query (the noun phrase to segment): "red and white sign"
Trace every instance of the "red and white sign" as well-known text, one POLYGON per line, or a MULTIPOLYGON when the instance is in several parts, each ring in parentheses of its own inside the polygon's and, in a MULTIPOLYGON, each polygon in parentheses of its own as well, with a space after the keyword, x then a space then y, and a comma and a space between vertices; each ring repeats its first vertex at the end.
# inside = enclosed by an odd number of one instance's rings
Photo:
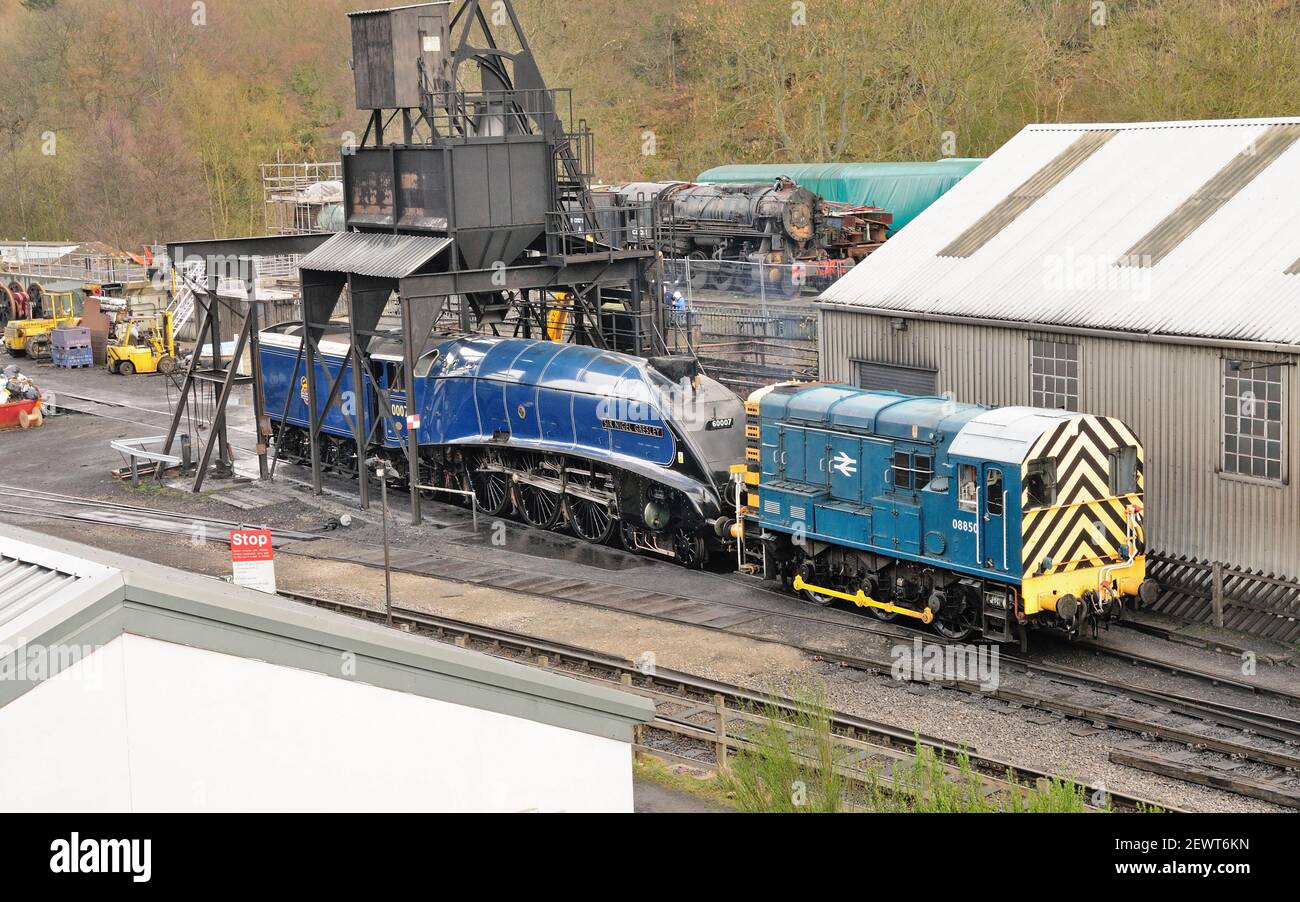
POLYGON ((406 419, 408 429, 413 430, 418 430, 420 427, 420 415, 416 414, 408 415, 406 419))
POLYGON ((233 581, 237 585, 243 586, 276 595, 276 588, 271 531, 266 529, 231 530, 230 541, 233 581))

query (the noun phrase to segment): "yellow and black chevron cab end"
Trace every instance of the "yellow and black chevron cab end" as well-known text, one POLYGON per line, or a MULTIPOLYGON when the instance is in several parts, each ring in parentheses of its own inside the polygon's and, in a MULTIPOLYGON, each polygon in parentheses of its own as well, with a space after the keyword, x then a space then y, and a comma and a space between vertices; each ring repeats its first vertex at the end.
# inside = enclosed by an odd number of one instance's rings
POLYGON ((1040 434, 1031 444, 1021 467, 1021 531, 1022 596, 1025 617, 1053 617, 1069 630, 1087 620, 1105 619, 1128 599, 1152 600, 1156 586, 1146 580, 1145 553, 1144 448, 1135 434, 1120 419, 1071 413, 1040 434))

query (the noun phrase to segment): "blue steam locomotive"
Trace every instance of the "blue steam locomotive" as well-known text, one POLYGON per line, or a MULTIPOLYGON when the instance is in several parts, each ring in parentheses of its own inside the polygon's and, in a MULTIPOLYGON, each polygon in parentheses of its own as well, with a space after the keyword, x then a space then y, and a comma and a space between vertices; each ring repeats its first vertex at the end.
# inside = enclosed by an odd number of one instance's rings
POLYGON ((866 391, 843 385, 783 384, 759 390, 747 402, 748 508, 760 531, 769 572, 776 570, 790 588, 818 605, 845 599, 886 620, 909 616, 933 625, 940 634, 955 639, 978 633, 995 640, 1025 639, 1027 628, 1045 626, 1077 635, 1085 626, 1121 614, 1126 597, 1152 601, 1157 586, 1145 578, 1143 448, 1134 434, 1118 419, 1063 411, 1012 407, 992 409, 939 398, 866 391))
MULTIPOLYGON (((398 483, 408 483, 405 441, 408 415, 418 415, 419 485, 473 492, 479 508, 490 516, 515 516, 536 528, 566 527, 584 540, 601 544, 617 538, 630 550, 658 553, 695 568, 730 545, 735 520, 727 492, 731 466, 744 458, 744 404, 725 387, 676 360, 646 360, 592 347, 475 335, 433 337, 416 360, 413 397, 405 387, 400 343, 379 339, 368 348, 363 398, 344 390, 322 415, 322 464, 334 472, 356 475, 360 461, 374 454, 384 458, 398 483), (360 417, 371 446, 359 453, 354 441, 353 417, 360 417)), ((273 420, 277 456, 301 462, 308 457, 308 377, 301 357, 301 325, 285 324, 260 333, 260 359, 267 410, 273 420)), ((353 385, 347 332, 337 328, 321 337, 321 366, 315 373, 317 399, 325 399, 341 366, 345 388, 353 385)))

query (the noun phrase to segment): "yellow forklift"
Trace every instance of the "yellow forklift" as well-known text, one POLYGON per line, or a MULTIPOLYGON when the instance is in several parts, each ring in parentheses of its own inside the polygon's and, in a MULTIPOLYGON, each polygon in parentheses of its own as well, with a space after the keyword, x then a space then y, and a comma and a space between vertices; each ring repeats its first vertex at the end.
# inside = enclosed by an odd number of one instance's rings
POLYGON ((11 356, 26 356, 33 359, 45 359, 51 356, 51 334, 54 329, 78 325, 84 305, 84 293, 79 289, 48 289, 34 282, 28 289, 24 318, 9 319, 4 331, 4 346, 11 356))
POLYGON ((124 331, 117 341, 107 346, 106 357, 107 366, 110 372, 124 375, 158 373, 170 376, 177 368, 172 312, 164 310, 152 315, 132 317, 126 321, 124 331))

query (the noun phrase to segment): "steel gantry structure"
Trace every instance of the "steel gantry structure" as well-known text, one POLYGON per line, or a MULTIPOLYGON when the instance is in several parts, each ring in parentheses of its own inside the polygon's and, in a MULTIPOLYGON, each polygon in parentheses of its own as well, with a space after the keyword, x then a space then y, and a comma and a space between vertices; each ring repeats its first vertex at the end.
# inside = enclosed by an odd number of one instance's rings
MULTIPOLYGON (((205 295, 199 338, 220 335, 221 301, 215 288, 231 260, 294 253, 304 255, 299 262, 302 342, 292 379, 305 378, 313 491, 322 492, 321 430, 324 416, 347 394, 363 399, 369 387, 380 401, 380 415, 368 425, 373 434, 386 419, 403 437, 413 523, 421 522, 419 428, 408 428, 403 402, 414 397, 416 363, 436 325, 450 321, 455 330, 518 334, 610 348, 642 356, 664 353, 662 295, 655 253, 631 234, 650 218, 645 211, 596 209, 590 189, 593 155, 591 131, 573 118, 571 92, 546 87, 511 0, 450 0, 350 14, 357 108, 368 115, 363 137, 342 149, 345 232, 184 243, 173 245, 187 260, 206 259, 212 291, 205 295), (349 342, 348 361, 333 373, 323 364, 320 341, 326 330, 339 327, 341 299, 349 299, 344 314, 349 342), (399 383, 381 387, 368 364, 373 348, 396 338, 402 348, 399 383), (395 305, 400 320, 397 330, 380 328, 386 310, 395 305)), ((239 360, 246 348, 252 356, 252 376, 237 376, 237 366, 224 364, 218 339, 211 369, 199 367, 198 354, 186 374, 186 388, 196 379, 219 382, 215 426, 202 452, 197 491, 215 445, 219 464, 230 460, 223 411, 231 390, 241 379, 253 381, 262 475, 271 434, 258 371, 258 318, 254 267, 236 267, 247 287, 248 308, 232 359, 239 360)), ((370 485, 364 466, 365 449, 376 439, 367 433, 366 417, 358 410, 342 410, 358 449, 359 506, 369 507, 370 485)), ((168 453, 182 419, 179 406, 168 437, 168 453)))

